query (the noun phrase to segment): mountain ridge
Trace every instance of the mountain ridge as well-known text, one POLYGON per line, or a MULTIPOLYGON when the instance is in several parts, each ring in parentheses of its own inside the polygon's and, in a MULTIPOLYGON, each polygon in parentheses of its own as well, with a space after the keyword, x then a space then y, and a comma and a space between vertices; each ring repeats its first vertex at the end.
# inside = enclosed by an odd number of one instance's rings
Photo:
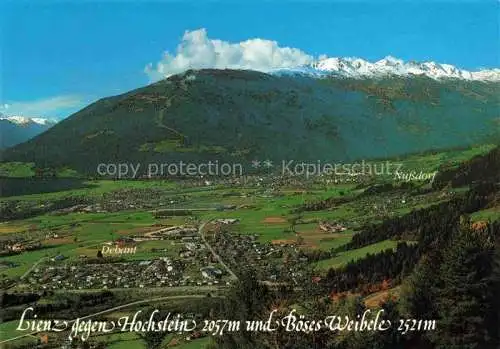
POLYGON ((408 153, 476 144, 497 142, 500 137, 498 113, 500 84, 496 82, 482 82, 466 80, 437 80, 422 76, 410 78, 395 76, 372 79, 347 78, 341 79, 326 77, 320 80, 309 76, 281 76, 253 71, 205 69, 188 71, 121 95, 104 98, 84 108, 33 139, 3 152, 3 161, 35 162, 40 166, 66 166, 88 173, 94 173, 98 163, 160 163, 179 160, 192 162, 218 159, 229 162, 250 161, 256 159, 310 161, 320 160, 342 162, 360 159, 391 157, 408 153))
POLYGON ((0 149, 11 147, 26 141, 49 129, 57 123, 56 119, 51 119, 35 117, 29 117, 17 115, 7 115, 0 113, 0 149))
POLYGON ((40 125, 52 125, 57 123, 58 121, 56 119, 52 118, 33 117, 20 115, 6 115, 2 113, 0 113, 0 120, 5 120, 14 123, 18 125, 26 125, 32 123, 40 125))
POLYGON ((353 57, 334 57, 318 59, 311 63, 300 67, 277 69, 271 72, 275 73, 294 72, 306 74, 317 77, 321 77, 334 75, 342 77, 357 78, 372 78, 393 76, 425 76, 436 80, 445 79, 457 79, 477 81, 500 81, 500 69, 496 68, 492 69, 484 69, 473 71, 458 68, 454 65, 437 63, 432 61, 426 62, 406 61, 390 56, 388 56, 380 60, 374 62, 370 62, 361 58, 353 57))

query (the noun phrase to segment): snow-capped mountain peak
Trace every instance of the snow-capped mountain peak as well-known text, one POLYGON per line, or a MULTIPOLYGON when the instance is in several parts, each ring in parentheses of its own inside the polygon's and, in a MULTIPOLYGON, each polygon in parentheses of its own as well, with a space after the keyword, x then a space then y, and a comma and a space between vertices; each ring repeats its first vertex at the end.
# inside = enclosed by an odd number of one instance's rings
POLYGON ((391 56, 388 56, 374 63, 378 66, 395 67, 399 67, 404 65, 405 63, 401 60, 391 56))
POLYGON ((0 114, 0 120, 5 120, 18 125, 21 125, 36 124, 45 126, 50 125, 57 123, 57 120, 53 119, 44 118, 36 117, 29 117, 25 116, 15 115, 8 116, 1 113, 0 114))
POLYGON ((27 141, 49 129, 57 123, 57 120, 37 117, 29 117, 18 115, 5 115, 0 112, 0 149, 8 148, 27 141))
POLYGON ((500 69, 496 69, 472 71, 463 70, 449 64, 442 64, 431 61, 427 62, 406 61, 390 56, 384 58, 373 63, 360 58, 340 57, 323 58, 314 62, 308 67, 295 68, 291 71, 295 71, 318 76, 333 75, 356 78, 371 77, 380 77, 393 75, 400 76, 426 76, 433 79, 457 79, 487 81, 500 81, 500 69))

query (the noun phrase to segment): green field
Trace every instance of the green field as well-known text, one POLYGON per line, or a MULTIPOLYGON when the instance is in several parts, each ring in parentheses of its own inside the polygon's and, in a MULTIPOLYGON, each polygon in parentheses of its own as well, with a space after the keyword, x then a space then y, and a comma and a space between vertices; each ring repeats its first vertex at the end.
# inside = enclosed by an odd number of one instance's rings
POLYGON ((108 335, 104 335, 93 338, 96 342, 105 342, 108 348, 119 349, 129 349, 127 348, 136 349, 146 349, 147 347, 146 343, 138 334, 131 332, 127 332, 123 333, 116 333, 108 335))
POLYGON ((491 208, 475 212, 471 215, 471 219, 473 222, 478 221, 494 221, 500 219, 500 206, 496 206, 491 208))
MULTIPOLYGON (((21 336, 30 332, 28 331, 20 331, 16 329, 20 321, 15 320, 13 321, 0 323, 0 340, 21 336)), ((35 345, 38 341, 38 337, 29 335, 19 339, 15 341, 6 343, 4 349, 13 348, 16 346, 22 346, 35 345)))
POLYGON ((195 340, 185 343, 180 346, 179 345, 179 349, 204 349, 207 345, 211 343, 211 339, 210 337, 207 337, 203 338, 195 340))
MULTIPOLYGON (((103 194, 122 189, 154 189, 175 190, 176 186, 174 182, 165 180, 156 180, 152 181, 144 180, 143 181, 137 180, 82 180, 82 184, 86 187, 82 188, 70 189, 48 192, 44 192, 45 187, 50 186, 51 180, 40 180, 40 189, 42 192, 23 195, 15 195, 4 197, 2 197, 2 200, 31 200, 35 201, 44 200, 54 200, 68 196, 95 197, 101 196, 103 194)), ((57 178, 52 181, 57 181, 57 178)))
POLYGON ((378 243, 367 246, 357 249, 340 252, 335 257, 317 262, 315 265, 319 270, 327 270, 331 268, 338 268, 352 261, 363 258, 368 254, 375 254, 388 249, 394 249, 397 245, 397 241, 390 240, 386 240, 378 243))

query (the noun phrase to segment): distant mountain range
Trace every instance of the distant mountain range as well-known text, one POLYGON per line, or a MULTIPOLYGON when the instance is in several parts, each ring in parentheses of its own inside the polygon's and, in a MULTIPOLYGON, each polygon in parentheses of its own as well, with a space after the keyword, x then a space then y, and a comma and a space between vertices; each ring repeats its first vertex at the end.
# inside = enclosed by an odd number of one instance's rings
MULTIPOLYGON (((428 150, 467 146, 484 142, 497 143, 500 138, 500 82, 493 79, 452 78, 432 78, 424 74, 381 74, 376 76, 325 74, 318 78, 313 74, 291 70, 269 74, 252 71, 206 69, 186 72, 124 94, 99 100, 57 124, 42 134, 3 152, 3 160, 34 162, 42 166, 64 166, 95 175, 98 163, 167 163, 179 160, 197 162, 215 159, 243 163, 256 159, 308 161, 326 160, 340 162, 379 157, 387 157, 428 150)), ((324 72, 334 72, 334 67, 347 71, 352 68, 341 66, 338 61, 323 61, 324 72)), ((388 60, 375 65, 394 67, 386 71, 402 71, 400 63, 388 60)), ((368 65, 362 70, 368 73, 371 69, 368 65)), ((351 61, 350 66, 356 67, 356 61, 351 61)), ((443 67, 451 73, 454 69, 443 67)))
POLYGON ((318 77, 334 75, 338 77, 361 78, 378 78, 392 76, 410 77, 415 76, 425 76, 434 79, 458 79, 478 81, 500 81, 500 69, 487 69, 475 71, 469 71, 461 69, 449 64, 443 64, 432 62, 420 62, 412 61, 406 62, 400 59, 389 56, 373 63, 360 58, 338 57, 320 59, 307 66, 277 70, 275 73, 299 73, 308 74, 318 77))
POLYGON ((7 116, 1 113, 0 114, 0 149, 10 147, 22 143, 47 130, 58 122, 56 120, 43 118, 20 116, 7 116))

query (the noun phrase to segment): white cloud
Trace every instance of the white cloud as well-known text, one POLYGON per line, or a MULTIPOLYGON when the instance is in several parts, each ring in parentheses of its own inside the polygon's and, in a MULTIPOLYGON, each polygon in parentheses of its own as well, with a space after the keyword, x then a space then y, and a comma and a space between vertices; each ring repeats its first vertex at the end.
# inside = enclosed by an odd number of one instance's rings
POLYGON ((221 69, 227 68, 234 69, 248 69, 266 72, 274 69, 295 67, 313 62, 313 57, 296 48, 281 47, 274 41, 256 38, 237 43, 232 43, 220 40, 209 39, 205 28, 192 31, 186 31, 178 47, 175 55, 165 52, 163 59, 154 65, 150 64, 146 66, 145 71, 152 81, 158 80, 190 69, 212 68, 221 69))
POLYGON ((4 103, 0 105, 0 113, 3 113, 7 115, 16 115, 38 117, 54 117, 67 116, 67 113, 83 106, 84 102, 79 96, 69 95, 65 95, 63 96, 57 96, 44 99, 29 101, 16 101, 4 103))

